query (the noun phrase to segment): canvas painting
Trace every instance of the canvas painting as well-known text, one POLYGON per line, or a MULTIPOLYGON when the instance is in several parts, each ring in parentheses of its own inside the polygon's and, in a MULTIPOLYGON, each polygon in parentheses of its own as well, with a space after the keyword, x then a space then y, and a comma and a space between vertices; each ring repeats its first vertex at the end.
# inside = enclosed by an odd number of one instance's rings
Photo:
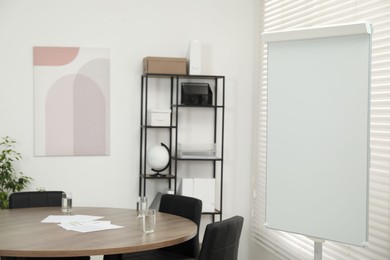
POLYGON ((106 48, 58 47, 33 47, 34 97, 34 132, 35 140, 34 147, 36 156, 90 156, 109 155, 110 143, 110 51, 106 48))

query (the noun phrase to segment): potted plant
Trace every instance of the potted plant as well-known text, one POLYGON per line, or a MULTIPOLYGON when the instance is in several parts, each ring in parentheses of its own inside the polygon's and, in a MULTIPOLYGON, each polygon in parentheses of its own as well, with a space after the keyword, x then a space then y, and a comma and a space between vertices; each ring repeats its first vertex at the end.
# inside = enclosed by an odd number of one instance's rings
POLYGON ((0 139, 0 196, 0 209, 4 209, 8 208, 9 202, 9 196, 11 193, 20 191, 27 187, 27 186, 33 178, 26 176, 21 172, 17 172, 14 167, 14 163, 22 158, 21 154, 15 151, 15 145, 16 141, 12 139, 8 136, 7 136, 0 139))

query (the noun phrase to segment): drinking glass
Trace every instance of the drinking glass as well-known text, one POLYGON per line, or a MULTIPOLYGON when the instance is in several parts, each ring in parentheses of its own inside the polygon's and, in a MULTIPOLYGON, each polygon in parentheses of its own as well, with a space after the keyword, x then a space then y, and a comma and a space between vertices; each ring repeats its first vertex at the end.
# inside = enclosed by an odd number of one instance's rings
POLYGON ((143 217, 145 215, 145 211, 146 211, 148 207, 147 198, 145 197, 139 197, 139 199, 137 203, 137 217, 143 217))
POLYGON ((68 192, 67 193, 63 193, 62 198, 62 212, 65 214, 71 214, 72 210, 72 193, 68 192))
POLYGON ((145 215, 143 217, 143 232, 146 233, 150 233, 154 232, 156 224, 156 210, 154 209, 148 209, 145 211, 145 215))

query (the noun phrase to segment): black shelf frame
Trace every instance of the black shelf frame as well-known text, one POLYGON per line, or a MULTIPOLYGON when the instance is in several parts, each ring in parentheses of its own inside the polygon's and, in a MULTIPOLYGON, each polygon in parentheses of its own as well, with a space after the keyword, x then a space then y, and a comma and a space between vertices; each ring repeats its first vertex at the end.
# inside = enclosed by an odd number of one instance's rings
POLYGON ((147 180, 164 180, 168 182, 168 188, 173 189, 175 194, 177 190, 178 163, 188 161, 200 161, 212 163, 212 177, 216 178, 218 173, 220 177, 219 182, 220 191, 219 198, 219 202, 214 212, 204 212, 203 215, 211 215, 214 222, 217 214, 222 221, 223 191, 223 172, 224 150, 225 90, 225 77, 218 75, 188 75, 166 74, 143 74, 141 77, 141 99, 140 122, 140 162, 139 167, 140 171, 139 178, 139 196, 146 196, 147 180), (220 155, 216 158, 207 158, 203 157, 197 158, 183 158, 178 156, 179 120, 179 109, 205 109, 212 110, 214 115, 214 143, 220 142, 220 155), (165 78, 170 80, 170 101, 171 113, 169 126, 151 126, 147 124, 148 120, 148 98, 149 78, 165 78), (171 152, 171 163, 167 170, 167 174, 155 176, 151 173, 147 172, 146 164, 148 135, 148 131, 157 131, 165 129, 169 132, 169 143, 168 147, 171 152), (183 105, 179 103, 179 95, 180 83, 186 80, 198 80, 212 81, 214 91, 213 98, 214 96, 213 105, 200 106, 196 105, 183 105), (219 164, 219 169, 217 173, 217 164, 219 164), (218 93, 220 89, 222 93, 218 93), (220 123, 219 127, 218 131, 218 123, 220 123), (174 146, 174 151, 171 150, 174 146))

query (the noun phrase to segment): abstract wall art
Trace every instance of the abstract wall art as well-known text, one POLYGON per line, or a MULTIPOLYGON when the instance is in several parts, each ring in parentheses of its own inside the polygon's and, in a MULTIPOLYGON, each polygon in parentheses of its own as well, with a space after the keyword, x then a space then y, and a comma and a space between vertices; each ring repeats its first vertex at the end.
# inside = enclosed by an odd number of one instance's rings
POLYGON ((88 156, 109 155, 110 143, 110 50, 105 48, 57 47, 33 47, 34 96, 34 139, 35 156, 88 156))

